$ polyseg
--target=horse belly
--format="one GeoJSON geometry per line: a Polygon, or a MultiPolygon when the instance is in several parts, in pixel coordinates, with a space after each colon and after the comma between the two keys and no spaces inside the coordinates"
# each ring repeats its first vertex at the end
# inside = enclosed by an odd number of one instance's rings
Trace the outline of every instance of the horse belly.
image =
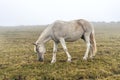
{"type": "Polygon", "coordinates": [[[70,42],[76,41],[77,40],[81,38],[82,34],[80,33],[75,33],[71,34],[65,37],[65,41],[70,42]]]}

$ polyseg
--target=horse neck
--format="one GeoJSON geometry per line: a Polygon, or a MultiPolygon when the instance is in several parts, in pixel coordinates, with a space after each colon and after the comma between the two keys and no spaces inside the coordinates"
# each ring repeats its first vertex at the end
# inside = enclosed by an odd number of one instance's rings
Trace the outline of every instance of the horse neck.
{"type": "Polygon", "coordinates": [[[50,32],[51,32],[49,28],[46,28],[41,34],[37,41],[36,40],[36,44],[43,44],[47,42],[51,39],[50,32]]]}

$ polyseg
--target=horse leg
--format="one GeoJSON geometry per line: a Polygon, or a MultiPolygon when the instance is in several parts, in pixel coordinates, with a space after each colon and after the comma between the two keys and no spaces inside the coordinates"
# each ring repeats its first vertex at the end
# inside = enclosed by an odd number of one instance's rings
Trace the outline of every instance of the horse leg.
{"type": "Polygon", "coordinates": [[[53,55],[51,63],[55,63],[56,61],[56,55],[58,44],[59,43],[54,42],[53,53],[53,55]]]}
{"type": "Polygon", "coordinates": [[[66,60],[69,62],[71,62],[71,55],[70,55],[66,46],[64,38],[62,38],[61,37],[60,42],[64,50],[67,55],[68,59],[66,60]]]}
{"type": "Polygon", "coordinates": [[[92,60],[93,56],[93,47],[91,43],[90,48],[90,57],[92,60]]]}
{"type": "Polygon", "coordinates": [[[85,33],[87,34],[84,35],[87,48],[85,54],[83,58],[83,60],[87,60],[89,51],[90,49],[90,41],[89,34],[85,33]]]}

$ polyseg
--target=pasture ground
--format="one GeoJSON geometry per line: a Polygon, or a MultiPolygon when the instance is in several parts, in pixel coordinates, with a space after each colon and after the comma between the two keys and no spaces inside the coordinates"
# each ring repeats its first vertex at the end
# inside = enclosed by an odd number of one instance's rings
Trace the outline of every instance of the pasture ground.
{"type": "Polygon", "coordinates": [[[5,27],[0,27],[0,80],[120,80],[120,23],[94,23],[96,35],[96,39],[98,52],[93,60],[89,59],[86,61],[82,60],[86,48],[85,44],[83,40],[81,40],[71,43],[67,43],[67,46],[70,53],[72,57],[72,62],[70,63],[66,62],[67,58],[61,46],[62,45],[59,45],[57,55],[57,61],[54,65],[50,63],[52,56],[52,50],[53,46],[52,41],[49,41],[46,45],[47,51],[45,55],[45,60],[46,61],[42,62],[37,61],[37,57],[33,50],[33,46],[32,43],[36,41],[43,29],[43,27],[13,27],[9,28],[5,27]]]}

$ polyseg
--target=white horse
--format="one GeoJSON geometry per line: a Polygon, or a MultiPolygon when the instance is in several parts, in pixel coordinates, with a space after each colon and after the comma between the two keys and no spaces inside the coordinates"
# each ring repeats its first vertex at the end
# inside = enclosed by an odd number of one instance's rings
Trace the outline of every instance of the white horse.
{"type": "Polygon", "coordinates": [[[80,20],[66,21],[62,21],[58,20],[56,21],[52,24],[48,25],[48,27],[42,32],[40,36],[36,42],[35,44],[34,42],[35,47],[34,45],[34,51],[37,52],[38,58],[39,61],[43,61],[44,59],[44,54],[46,51],[44,44],[50,40],[52,39],[54,41],[53,54],[52,60],[51,63],[55,63],[56,61],[56,55],[58,44],[58,43],[62,43],[61,44],[64,50],[67,55],[68,59],[67,61],[71,62],[71,55],[70,55],[66,46],[66,45],[65,41],[70,42],[76,41],[77,40],[81,38],[82,39],[86,42],[87,48],[85,54],[83,58],[85,60],[87,60],[89,51],[90,53],[90,58],[94,58],[92,57],[96,55],[95,54],[97,51],[96,47],[96,43],[94,33],[94,29],[92,25],[87,21],[83,19],[78,19],[80,20]]]}

